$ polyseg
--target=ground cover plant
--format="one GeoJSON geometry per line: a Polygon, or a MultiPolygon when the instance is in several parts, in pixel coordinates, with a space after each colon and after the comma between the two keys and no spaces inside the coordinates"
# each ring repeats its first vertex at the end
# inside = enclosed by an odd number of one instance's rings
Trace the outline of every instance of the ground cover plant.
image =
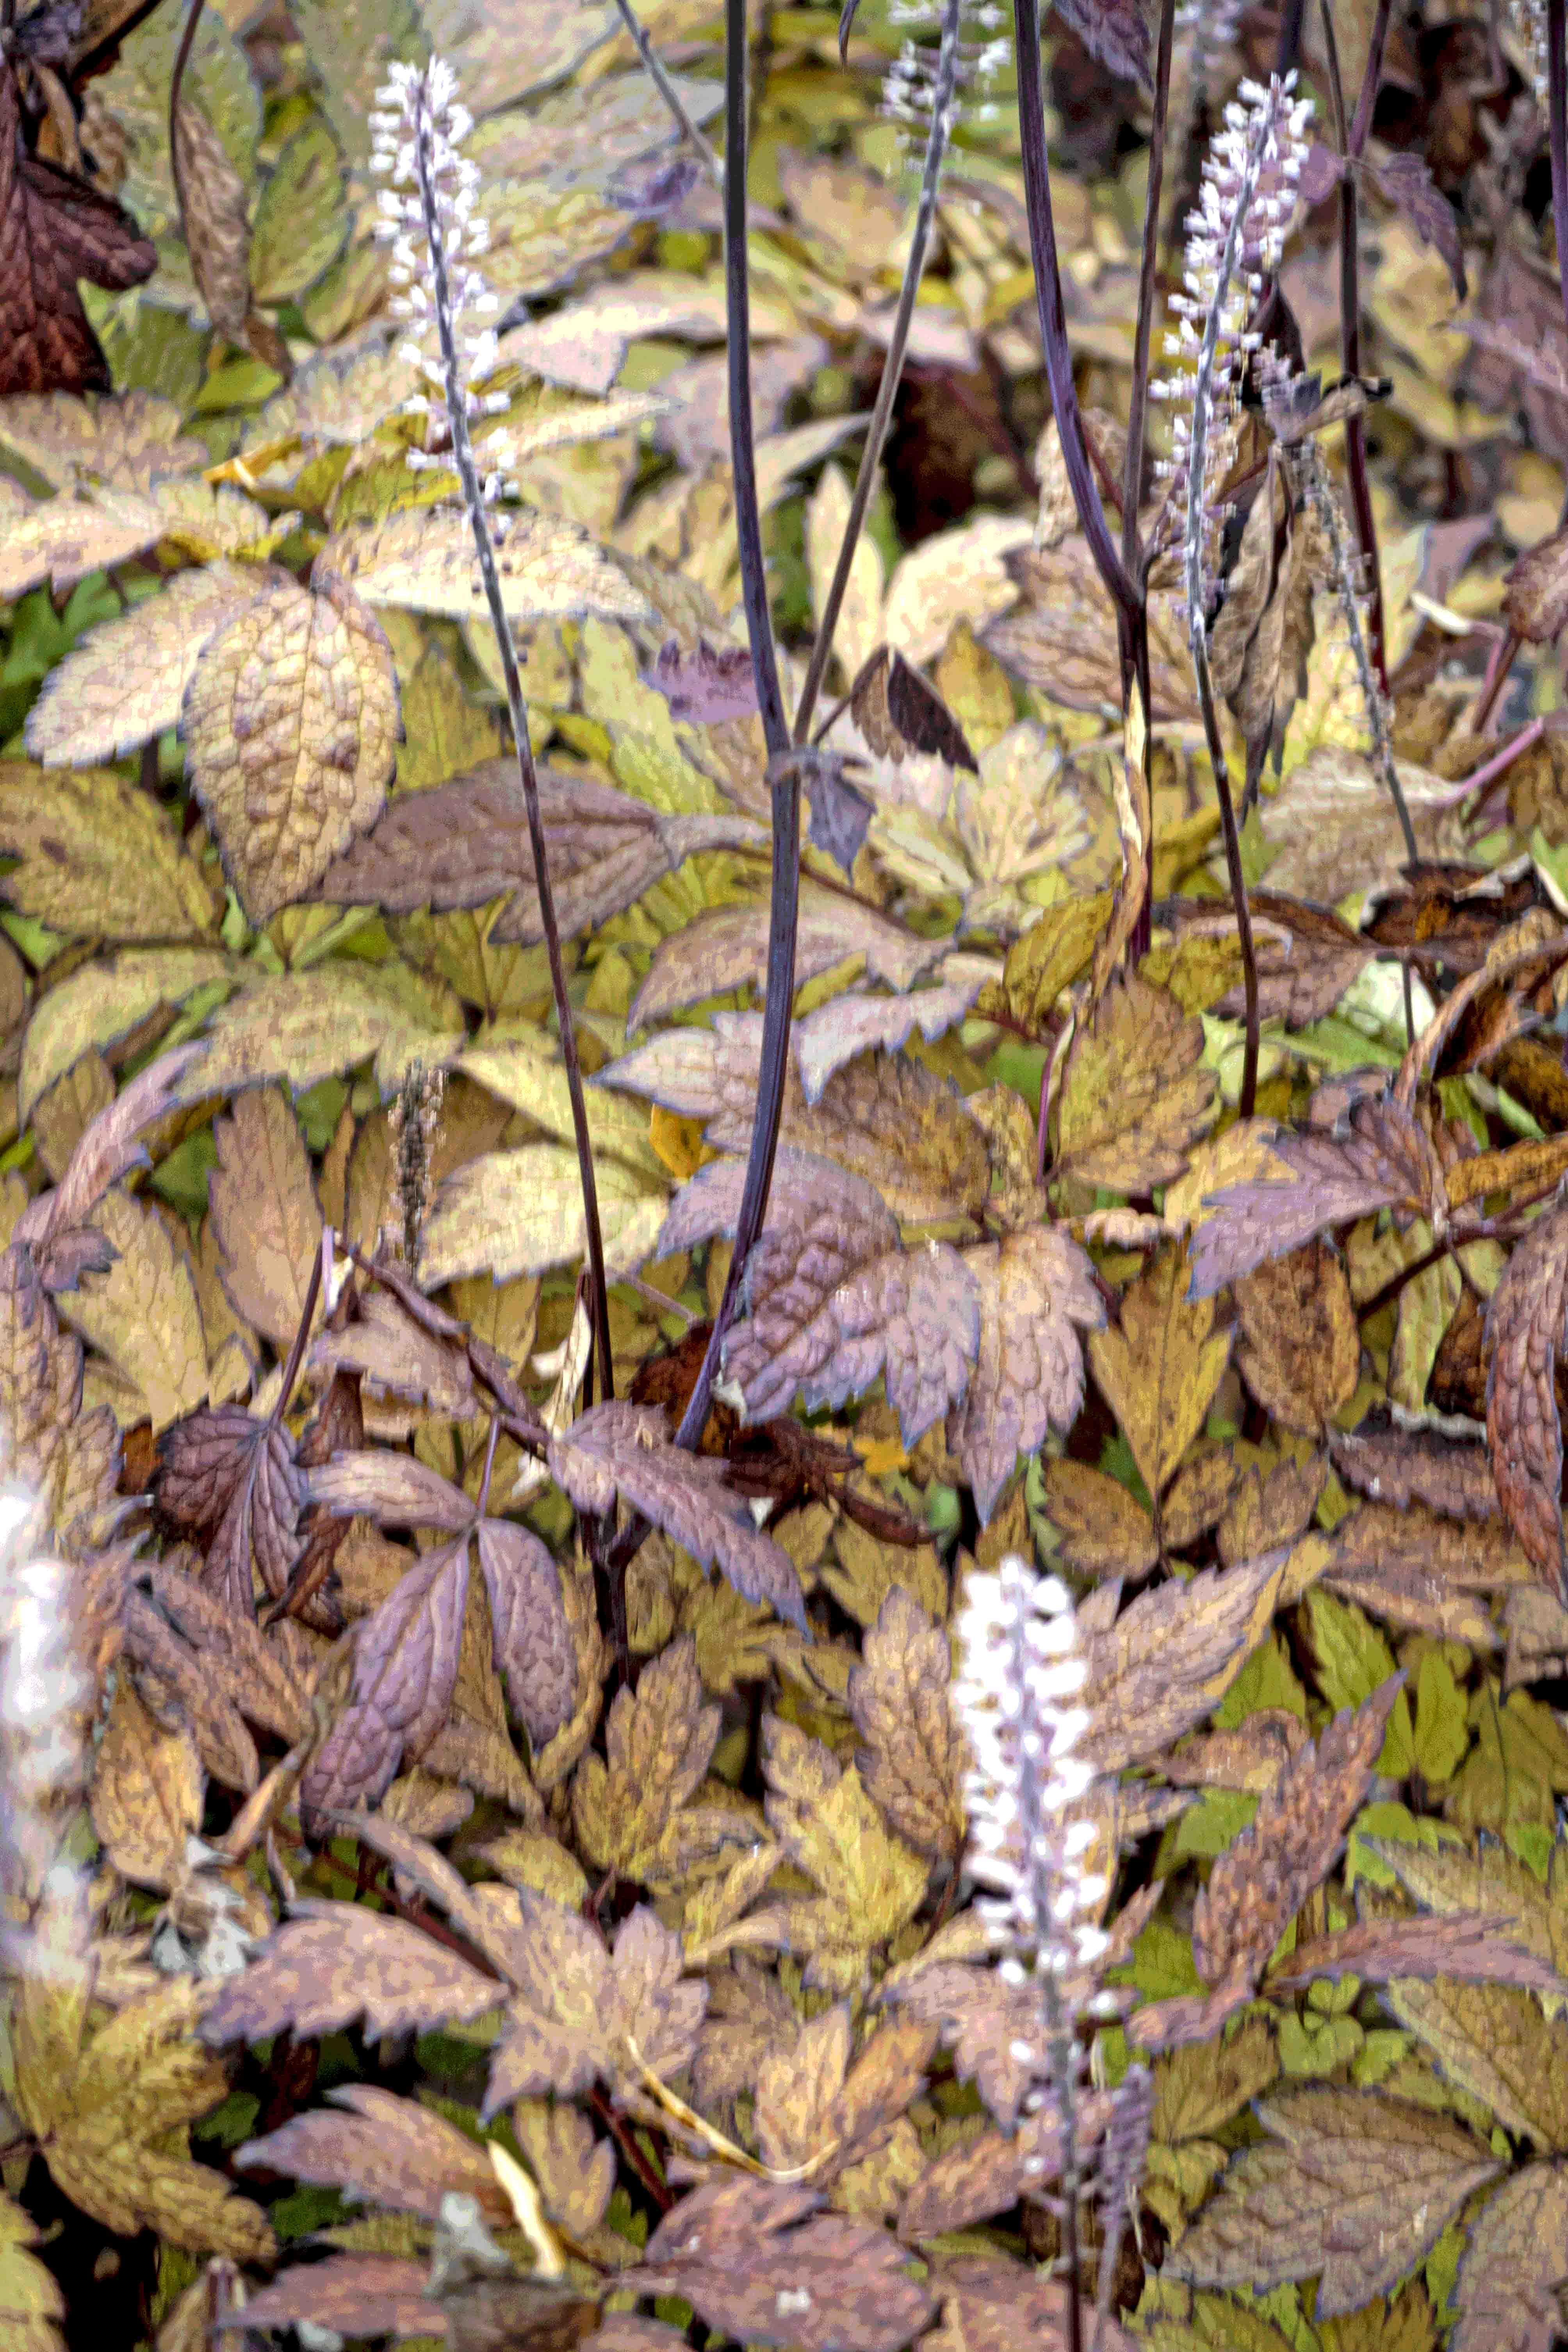
{"type": "Polygon", "coordinates": [[[748,0],[23,0],[0,31],[0,2344],[20,2348],[343,2344],[1063,2352],[1548,2352],[1568,2319],[1568,1579],[1562,1426],[1568,1339],[1568,760],[1557,640],[1568,614],[1568,73],[1563,11],[1120,0],[784,7],[748,0]]]}

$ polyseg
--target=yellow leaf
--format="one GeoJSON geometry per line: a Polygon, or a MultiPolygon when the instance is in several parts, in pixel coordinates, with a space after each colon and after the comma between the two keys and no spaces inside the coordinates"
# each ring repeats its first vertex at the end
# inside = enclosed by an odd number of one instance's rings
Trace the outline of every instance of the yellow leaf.
{"type": "Polygon", "coordinates": [[[1177,1470],[1186,1451],[1202,1428],[1229,1356],[1230,1335],[1215,1331],[1214,1301],[1187,1299],[1188,1265],[1185,1254],[1167,1246],[1152,1260],[1123,1298],[1120,1326],[1089,1336],[1089,1354],[1095,1378],[1111,1405],[1151,1494],[1157,1496],[1177,1470]]]}
{"type": "Polygon", "coordinates": [[[215,910],[208,885],[154,799],[110,771],[94,768],[54,773],[21,761],[0,761],[0,851],[21,861],[0,883],[8,902],[70,938],[99,936],[116,940],[191,939],[211,931],[215,910]]]}
{"type": "Polygon", "coordinates": [[[679,1182],[692,1177],[702,1163],[704,1155],[702,1121],[681,1117],[655,1103],[649,1113],[648,1140],[656,1158],[679,1182]]]}
{"type": "Polygon", "coordinates": [[[333,860],[380,814],[403,730],[390,647],[377,623],[350,586],[319,562],[308,590],[289,580],[269,589],[218,628],[202,652],[185,695],[182,719],[194,786],[212,824],[227,874],[248,918],[258,925],[310,891],[333,860]]]}
{"type": "Polygon", "coordinates": [[[100,1202],[91,1220],[118,1254],[107,1274],[84,1276],[77,1291],[61,1297],[66,1319],[105,1355],[129,1383],[156,1433],[207,1400],[207,1357],[199,1305],[189,1266],[153,1213],[116,1188],[100,1202]]]}

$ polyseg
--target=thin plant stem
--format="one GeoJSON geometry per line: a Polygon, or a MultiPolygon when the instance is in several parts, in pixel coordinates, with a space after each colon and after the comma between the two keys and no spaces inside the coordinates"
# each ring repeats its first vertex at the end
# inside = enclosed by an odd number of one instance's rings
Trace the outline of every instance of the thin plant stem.
{"type": "Polygon", "coordinates": [[[431,271],[447,394],[452,456],[471,527],[489,612],[497,637],[531,837],[541,919],[559,1026],[572,1115],[586,1230],[586,1252],[591,1274],[596,1379],[601,1399],[614,1398],[607,1288],[595,1172],[574,1019],[564,971],[528,719],[510,627],[502,598],[494,542],[468,430],[467,391],[457,345],[444,231],[436,199],[429,107],[424,103],[418,117],[416,174],[431,271]]]}
{"type": "Polygon", "coordinates": [[[1130,576],[1139,577],[1141,560],[1138,516],[1145,458],[1150,352],[1157,286],[1160,207],[1162,196],[1173,39],[1174,0],[1162,0],[1158,32],[1147,189],[1125,460],[1121,495],[1121,559],[1130,576]]]}
{"type": "MultiPolygon", "coordinates": [[[[1356,170],[1370,133],[1391,13],[1391,0],[1380,0],[1355,114],[1347,137],[1343,129],[1343,96],[1338,83],[1337,57],[1330,18],[1332,0],[1321,0],[1332,87],[1338,89],[1335,127],[1346,164],[1340,186],[1341,301],[1341,352],[1345,376],[1359,376],[1362,367],[1359,289],[1359,227],[1356,170]]],[[[1345,425],[1346,466],[1364,592],[1367,597],[1372,664],[1380,688],[1386,695],[1388,685],[1380,561],[1367,461],[1364,420],[1353,415],[1345,425]]]]}
{"type": "Polygon", "coordinates": [[[616,0],[617,8],[648,75],[687,141],[702,163],[717,190],[723,192],[723,165],[710,142],[689,114],[674,82],[628,0],[616,0]]]}
{"type": "Polygon", "coordinates": [[[1559,274],[1565,320],[1568,316],[1568,36],[1565,32],[1565,0],[1545,0],[1549,131],[1552,212],[1559,274]]]}
{"type": "Polygon", "coordinates": [[[1131,624],[1142,620],[1142,598],[1112,539],[1087,451],[1068,335],[1050,194],[1041,66],[1038,0],[1015,0],[1016,58],[1023,170],[1038,318],[1047,381],[1076,509],[1093,560],[1120,616],[1131,624]]]}
{"type": "Polygon", "coordinates": [[[1078,2231],[1078,2208],[1082,2187],[1077,2140],[1075,2112],[1075,2053],[1071,2026],[1054,1977],[1047,1969],[1042,1978],[1047,2033],[1047,2043],[1058,2135],[1063,2247],[1067,2273],[1067,2352],[1083,2352],[1079,2293],[1080,2262],[1078,2231]]]}
{"type": "Polygon", "coordinates": [[[854,557],[875,485],[901,374],[915,302],[931,241],[942,169],[951,133],[951,117],[957,74],[962,0],[946,0],[931,115],[915,226],[891,331],[834,574],[825,603],[795,719],[794,741],[798,748],[808,741],[812,718],[825,676],[854,557]]]}
{"type": "Polygon", "coordinates": [[[700,1441],[725,1336],[733,1319],[747,1257],[762,1226],[772,1180],[786,1078],[794,992],[800,860],[799,771],[784,757],[792,749],[773,644],[757,493],[751,384],[746,179],[747,131],[747,0],[726,0],[724,232],[728,348],[728,379],[732,485],[744,605],[760,713],[772,772],[773,866],[765,1000],[755,1118],[729,1274],[704,1360],[677,1433],[678,1444],[693,1450],[700,1441]]]}
{"type": "Polygon", "coordinates": [[[174,182],[182,234],[189,240],[186,226],[187,210],[180,159],[181,143],[177,134],[177,121],[184,75],[194,43],[195,34],[203,11],[204,0],[192,0],[176,51],[171,73],[169,107],[170,166],[174,182]]]}

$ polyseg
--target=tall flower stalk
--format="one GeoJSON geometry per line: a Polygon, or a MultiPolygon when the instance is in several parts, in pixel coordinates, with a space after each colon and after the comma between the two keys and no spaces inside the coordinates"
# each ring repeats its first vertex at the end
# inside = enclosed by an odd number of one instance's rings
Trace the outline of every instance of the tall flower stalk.
{"type": "Polygon", "coordinates": [[[1173,445],[1178,503],[1184,506],[1183,567],[1189,644],[1219,806],[1226,859],[1243,962],[1246,1037],[1238,1108],[1245,1118],[1255,1108],[1259,1045],[1259,1006],[1257,968],[1234,798],[1218,722],[1207,649],[1207,625],[1215,591],[1212,557],[1219,514],[1217,492],[1233,448],[1242,375],[1258,340],[1247,322],[1268,274],[1276,267],[1304,157],[1310,102],[1294,99],[1294,77],[1274,78],[1267,89],[1244,80],[1205,160],[1197,207],[1188,218],[1183,292],[1172,299],[1189,366],[1156,388],[1163,397],[1190,401],[1190,415],[1176,415],[1173,445]]]}
{"type": "Polygon", "coordinates": [[[500,653],[533,855],[537,889],[569,1093],[584,1212],[598,1391],[603,1399],[614,1394],[606,1280],[595,1182],[578,1052],[561,949],[527,714],[495,553],[506,522],[496,503],[503,485],[494,473],[481,478],[470,432],[471,420],[506,405],[472,390],[494,364],[496,299],[477,265],[488,248],[488,228],[478,210],[479,168],[459,152],[472,125],[450,68],[437,58],[423,68],[395,64],[372,116],[374,169],[389,182],[381,194],[381,233],[393,246],[393,280],[400,289],[396,308],[413,326],[437,329],[437,356],[416,336],[405,348],[428,386],[415,401],[432,419],[436,438],[448,437],[500,653]]]}

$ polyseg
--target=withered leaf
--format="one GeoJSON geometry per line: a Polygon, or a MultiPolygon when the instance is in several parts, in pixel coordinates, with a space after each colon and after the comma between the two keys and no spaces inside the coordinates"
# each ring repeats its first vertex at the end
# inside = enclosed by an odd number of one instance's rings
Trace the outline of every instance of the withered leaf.
{"type": "MultiPolygon", "coordinates": [[[[746,905],[720,907],[700,915],[662,942],[627,1014],[627,1029],[633,1032],[700,1000],[747,985],[762,989],[766,974],[769,914],[765,900],[746,905]]],[[[849,902],[807,876],[800,887],[795,969],[797,987],[832,968],[852,953],[863,953],[870,975],[902,992],[942,953],[942,942],[922,938],[861,901],[849,902]]]]}
{"type": "Polygon", "coordinates": [[[537,1750],[573,1717],[576,1683],[576,1658],[563,1600],[560,1570],[541,1538],[514,1522],[485,1517],[477,1522],[476,1547],[489,1600],[496,1664],[504,1676],[510,1699],[537,1750]]]}
{"type": "Polygon", "coordinates": [[[282,1424],[256,1417],[237,1403],[199,1410],[166,1431],[159,1444],[159,1468],[153,1486],[159,1514],[173,1529],[207,1544],[207,1562],[204,1581],[234,1615],[254,1617],[253,1561],[272,1598],[281,1597],[300,1549],[299,1518],[302,1497],[292,1438],[282,1424]]]}
{"type": "Polygon", "coordinates": [[[1568,621],[1568,535],[1560,530],[1523,553],[1507,573],[1503,607],[1510,628],[1529,642],[1545,644],[1554,640],[1568,621]]]}
{"type": "Polygon", "coordinates": [[[24,142],[16,76],[9,56],[0,65],[0,394],[109,391],[109,367],[80,301],[79,281],[123,291],[153,275],[157,254],[119,205],[86,183],[28,152],[24,142]]]}
{"type": "Polygon", "coordinates": [[[962,729],[943,700],[898,651],[884,644],[872,654],[855,677],[849,698],[854,722],[875,752],[898,763],[910,752],[937,756],[951,765],[979,773],[979,767],[962,729]]]}
{"type": "Polygon", "coordinates": [[[338,2032],[361,2018],[369,2036],[430,2031],[438,2024],[471,2021],[503,2000],[505,1989],[459,1955],[401,1919],[354,1904],[301,1899],[240,1974],[226,1981],[206,2004],[201,2031],[209,2044],[256,2042],[288,2030],[306,2038],[338,2032]]]}
{"type": "Polygon", "coordinates": [[[581,1511],[605,1512],[613,1509],[617,1495],[686,1549],[701,1566],[716,1565],[744,1599],[769,1604],[780,1617],[805,1630],[805,1617],[798,1576],[786,1553],[758,1528],[748,1504],[727,1485],[724,1463],[674,1447],[662,1410],[612,1401],[594,1406],[551,1444],[547,1457],[552,1475],[581,1511]]]}
{"type": "Polygon", "coordinates": [[[313,888],[338,856],[380,814],[403,726],[390,648],[380,625],[346,582],[318,561],[309,590],[289,581],[265,591],[209,636],[186,688],[181,717],[194,787],[211,822],[227,875],[249,919],[259,924],[313,888]]]}
{"type": "Polygon", "coordinates": [[[1221,1188],[1206,1198],[1207,1213],[1194,1234],[1193,1290],[1205,1297],[1265,1262],[1300,1247],[1319,1234],[1388,1207],[1417,1215],[1429,1213],[1442,1178],[1429,1142],[1409,1112],[1390,1093],[1360,1099],[1334,1129],[1276,1133],[1269,1145],[1280,1171],[1221,1188]]]}
{"type": "MultiPolygon", "coordinates": [[[[966,2256],[932,2270],[932,2284],[942,2301],[944,2324],[923,2339],[929,2352],[1010,2352],[1012,2347],[1028,2343],[1041,2352],[1064,2352],[1070,2340],[1067,2286],[1040,2270],[995,2258],[966,2256]]],[[[1079,2317],[1081,2342],[1097,2344],[1103,2352],[1132,2352],[1136,2341],[1111,2317],[1097,2320],[1092,2307],[1080,2297],[1079,2317]]],[[[1081,7],[1078,4],[1062,13],[1075,23],[1080,20],[1081,7]]]]}
{"type": "Polygon", "coordinates": [[[721,1727],[721,1709],[703,1705],[694,1638],[689,1633],[678,1636],[647,1666],[635,1693],[626,1688],[616,1694],[605,1721],[606,1761],[591,1753],[583,1758],[573,1786],[574,1818],[585,1853],[599,1869],[613,1868],[626,1880],[644,1881],[657,1874],[666,1832],[675,1815],[693,1796],[705,1776],[721,1727]]]}
{"type": "Polygon", "coordinates": [[[1218,1702],[1268,1626],[1287,1557],[1282,1550],[1223,1572],[1205,1571],[1185,1584],[1173,1580],[1139,1596],[1107,1631],[1091,1633],[1082,1643],[1089,1673],[1079,1702],[1090,1717],[1077,1751],[1100,1773],[1116,1772],[1131,1762],[1152,1760],[1191,1728],[1218,1702]]]}
{"type": "Polygon", "coordinates": [[[1089,1345],[1094,1378],[1114,1411],[1150,1493],[1157,1498],[1177,1471],[1189,1446],[1201,1431],[1229,1357],[1229,1334],[1215,1329],[1214,1309],[1206,1298],[1189,1297],[1187,1255],[1167,1246],[1145,1268],[1123,1297],[1120,1325],[1091,1335],[1089,1345]]]}
{"type": "Polygon", "coordinates": [[[224,2176],[184,2154],[184,2126],[208,2112],[226,2094],[226,2070],[195,2037],[201,1999],[193,1981],[181,1976],[130,2002],[89,2036],[87,1986],[79,1971],[62,1970],[25,1977],[11,2016],[16,2107],[64,2196],[110,2230],[127,2237],[150,2225],[169,2242],[195,2252],[223,2252],[237,2261],[268,2262],[276,2252],[270,2227],[261,2209],[232,2193],[224,2176]]]}
{"type": "Polygon", "coordinates": [[[1204,1043],[1201,1021],[1184,1013],[1175,998],[1136,977],[1117,977],[1100,1001],[1090,1024],[1079,1029],[1069,1051],[1059,1113],[1056,1172],[1086,1184],[1108,1187],[1123,1193],[1138,1193],[1178,1176],[1185,1165],[1187,1150],[1208,1125],[1215,1096],[1214,1076],[1199,1066],[1204,1043]]]}
{"type": "Polygon", "coordinates": [[[281,1088],[269,1087],[242,1092],[213,1128],[218,1162],[210,1178],[209,1202],[220,1258],[219,1279],[237,1315],[286,1353],[299,1328],[321,1236],[321,1217],[306,1149],[292,1110],[281,1088]]]}
{"type": "MultiPolygon", "coordinates": [[[[809,1410],[841,1403],[882,1375],[908,1444],[911,1444],[964,1393],[980,1342],[979,1287],[964,1259],[947,1244],[933,1243],[906,1253],[896,1218],[871,1181],[816,1155],[785,1144],[777,1155],[766,1223],[748,1261],[742,1297],[748,1315],[727,1336],[723,1364],[752,1420],[765,1421],[787,1411],[798,1391],[809,1410]]],[[[715,1162],[694,1177],[673,1204],[656,1246],[659,1256],[736,1227],[745,1165],[734,1160],[715,1162]]]]}
{"type": "MultiPolygon", "coordinates": [[[[1075,530],[1049,550],[1017,549],[1006,557],[1006,572],[1023,593],[1023,602],[986,626],[983,642],[1007,670],[1058,705],[1103,713],[1120,709],[1121,696],[1114,607],[1082,535],[1075,530]]],[[[1198,715],[1184,629],[1168,593],[1150,597],[1152,715],[1154,721],[1196,721],[1198,715]]]]}
{"type": "Polygon", "coordinates": [[[644,2293],[682,2295],[711,2326],[748,2343],[801,2347],[801,2352],[900,2352],[932,2313],[932,2296],[906,2273],[904,2249],[881,2228],[815,2210],[821,2200],[811,2189],[732,2176],[694,2190],[666,2216],[649,2239],[641,2268],[624,2273],[620,2283],[644,2293]]]}
{"type": "Polygon", "coordinates": [[[293,2264],[219,2323],[225,2332],[253,2326],[289,2329],[302,2322],[343,2334],[352,2327],[372,2336],[427,2336],[441,2324],[437,2307],[427,2296],[428,2263],[386,2253],[333,2252],[319,2263],[293,2264]]]}
{"type": "Polygon", "coordinates": [[[1347,1975],[1372,1981],[1446,1976],[1474,1982],[1510,1984],[1555,1998],[1568,1991],[1553,1967],[1512,1939],[1513,1922],[1501,1912],[1474,1912],[1441,1917],[1374,1917],[1345,1929],[1298,1944],[1288,1961],[1268,1972],[1269,1992],[1305,1990],[1317,1977],[1339,1980],[1347,1975]]]}
{"type": "Polygon", "coordinates": [[[1561,2307],[1555,2291],[1568,2273],[1568,2168],[1560,2163],[1535,2163],[1526,2167],[1495,2189],[1469,2226],[1453,2295],[1458,2320],[1450,2340],[1451,2352],[1548,2352],[1561,2330],[1561,2307]]]}
{"type": "Polygon", "coordinates": [[[1402,1678],[1393,1675],[1356,1711],[1342,1710],[1316,1742],[1304,1745],[1261,1798],[1256,1821],[1220,1855],[1194,1910],[1193,1952],[1199,1977],[1210,1987],[1257,1975],[1296,1911],[1335,1866],[1350,1823],[1368,1794],[1402,1678]]]}
{"type": "Polygon", "coordinates": [[[756,687],[749,648],[733,645],[715,646],[700,641],[695,646],[685,647],[673,636],[663,643],[646,680],[667,698],[672,719],[700,725],[749,716],[757,709],[756,687]]]}
{"type": "Polygon", "coordinates": [[[416,1763],[447,1721],[457,1675],[469,1570],[469,1544],[466,1533],[424,1555],[355,1632],[351,1687],[347,1703],[324,1741],[310,1759],[300,1784],[301,1816],[319,1822],[329,1811],[362,1801],[374,1804],[384,1795],[403,1759],[416,1763]]]}
{"type": "Polygon", "coordinates": [[[1556,1204],[1533,1223],[1517,1244],[1488,1308],[1486,1332],[1491,1358],[1487,1388],[1488,1438],[1494,1480],[1509,1520],[1531,1560],[1556,1581],[1560,1593],[1568,1599],[1568,1547],[1562,1513],[1563,1437],[1553,1380],[1568,1313],[1568,1205],[1556,1204]]]}
{"type": "Polygon", "coordinates": [[[1457,2123],[1430,2110],[1371,2093],[1316,2086],[1266,2103],[1258,2111],[1273,2138],[1234,2157],[1215,2196],[1167,2258],[1167,2268],[1203,2285],[1265,2287],[1321,2273],[1316,2308],[1321,2318],[1352,2311],[1390,2287],[1419,2262],[1468,2197],[1498,2171],[1497,2161],[1457,2123]]]}
{"type": "Polygon", "coordinates": [[[1391,154],[1373,173],[1383,195],[1405,216],[1423,245],[1431,246],[1441,257],[1452,280],[1455,295],[1461,302],[1466,299],[1468,289],[1458,219],[1446,194],[1437,187],[1425,156],[1416,148],[1406,148],[1391,154]]]}
{"type": "Polygon", "coordinates": [[[134,1884],[168,1891],[184,1858],[186,1842],[201,1825],[205,1783],[199,1755],[188,1730],[163,1730],[149,1714],[129,1682],[121,1682],[115,1692],[94,1766],[89,1808],[100,1843],[118,1872],[134,1884]]]}
{"type": "Polygon", "coordinates": [[[1284,1257],[1266,1262],[1236,1285],[1235,1299],[1242,1336],[1237,1364],[1254,1396],[1285,1427],[1315,1438],[1354,1392],[1360,1364],[1360,1336],[1348,1279],[1339,1255],[1321,1239],[1284,1257]]]}
{"type": "Polygon", "coordinates": [[[172,124],[172,158],[183,226],[194,277],[213,326],[229,343],[242,341],[250,308],[249,249],[250,231],[246,186],[217,133],[200,106],[183,89],[172,124]]]}
{"type": "MultiPolygon", "coordinates": [[[[367,834],[321,874],[315,894],[334,904],[376,904],[388,912],[474,908],[512,894],[491,935],[494,940],[534,943],[542,938],[526,808],[515,761],[496,759],[436,787],[395,798],[367,834]]],[[[751,819],[725,814],[663,814],[603,782],[541,764],[538,771],[540,802],[559,927],[563,939],[604,924],[695,852],[760,843],[765,836],[751,819]]]]}
{"type": "Polygon", "coordinates": [[[1368,1416],[1353,1432],[1328,1431],[1327,1443],[1336,1471],[1348,1488],[1403,1511],[1415,1503],[1456,1520],[1482,1523],[1500,1517],[1501,1507],[1487,1453],[1482,1446],[1456,1441],[1431,1430],[1404,1430],[1368,1416]]]}
{"type": "Polygon", "coordinates": [[[863,1638],[861,1662],[849,1675],[846,1699],[864,1745],[856,1757],[863,1785],[894,1830],[919,1852],[956,1862],[965,1835],[966,1817],[962,1781],[965,1755],[950,1701],[951,1654],[948,1637],[902,1587],[895,1586],[882,1604],[876,1624],[863,1638]]]}
{"type": "Polygon", "coordinates": [[[1160,1547],[1150,1517],[1125,1485],[1065,1455],[1044,1463],[1042,1472],[1047,1516],[1060,1539],[1062,1559],[1076,1571],[1093,1578],[1136,1578],[1146,1574],[1159,1561],[1160,1547]]]}
{"type": "Polygon", "coordinates": [[[815,1104],[835,1071],[862,1053],[881,1049],[891,1054],[903,1045],[918,1025],[929,1043],[962,1020],[995,969],[989,959],[957,952],[944,957],[932,975],[932,984],[895,995],[875,995],[857,990],[847,991],[795,1022],[792,1033],[795,1057],[807,1104],[815,1104]]]}
{"type": "Polygon", "coordinates": [[[1038,1225],[966,1250],[962,1259],[979,1297],[979,1337],[974,1369],[966,1394],[949,1412],[948,1443],[963,1465],[983,1525],[989,1520],[1013,1475],[1017,1457],[1037,1453],[1052,1429],[1064,1433],[1071,1428],[1083,1400],[1084,1370],[1080,1331],[1102,1331],[1106,1314],[1089,1260],[1073,1241],[1047,1225],[1038,1225]]]}
{"type": "MultiPolygon", "coordinates": [[[[347,2191],[379,2207],[437,2221],[445,2193],[472,2196],[491,2226],[505,2226],[512,2218],[509,2201],[480,2146],[426,2105],[368,2084],[351,2084],[328,2093],[335,2105],[300,2115],[260,2138],[246,2141],[235,2153],[236,2167],[248,2170],[263,2169],[347,2191]]],[[[428,2003],[419,2013],[419,2027],[460,2014],[428,2003]]],[[[408,2031],[414,2002],[386,2004],[406,2021],[382,2032],[408,2031]]],[[[321,1904],[316,1910],[357,1916],[358,1906],[321,1904]]],[[[382,1965],[374,1947],[363,1951],[363,1961],[373,1967],[382,1965]]],[[[339,1973],[347,1973],[346,1955],[331,1963],[339,1973]]],[[[374,1924],[402,1927],[403,1923],[380,1917],[374,1924]]],[[[458,1969],[466,1966],[452,1955],[440,1955],[458,1969]]],[[[492,2004],[500,1990],[486,1979],[492,2004]]],[[[207,2039],[229,2039],[213,2034],[209,2010],[207,2039]]],[[[411,1940],[430,1945],[415,1932],[411,1940]]],[[[376,2032],[373,2016],[366,2032],[376,2032]]]]}
{"type": "Polygon", "coordinates": [[[603,2076],[629,2089],[637,2084],[644,2063],[667,2081],[686,2068],[696,2046],[708,1997],[704,1982],[683,1979],[681,1942],[643,1905],[621,1923],[609,1953],[595,1927],[577,1911],[526,1891],[507,1898],[517,1921],[497,1946],[518,1990],[492,2063],[482,2112],[485,2120],[521,2095],[571,2095],[603,2076]]]}
{"type": "Polygon", "coordinates": [[[162,1719],[164,1710],[157,1692],[166,1691],[172,1714],[189,1722],[209,1770],[230,1787],[254,1787],[258,1767],[255,1748],[244,1725],[247,1718],[290,1745],[301,1737],[310,1719],[307,1688],[275,1643],[262,1634],[250,1615],[237,1616],[172,1559],[147,1563],[125,1596],[126,1654],[140,1667],[142,1694],[162,1719]]]}

